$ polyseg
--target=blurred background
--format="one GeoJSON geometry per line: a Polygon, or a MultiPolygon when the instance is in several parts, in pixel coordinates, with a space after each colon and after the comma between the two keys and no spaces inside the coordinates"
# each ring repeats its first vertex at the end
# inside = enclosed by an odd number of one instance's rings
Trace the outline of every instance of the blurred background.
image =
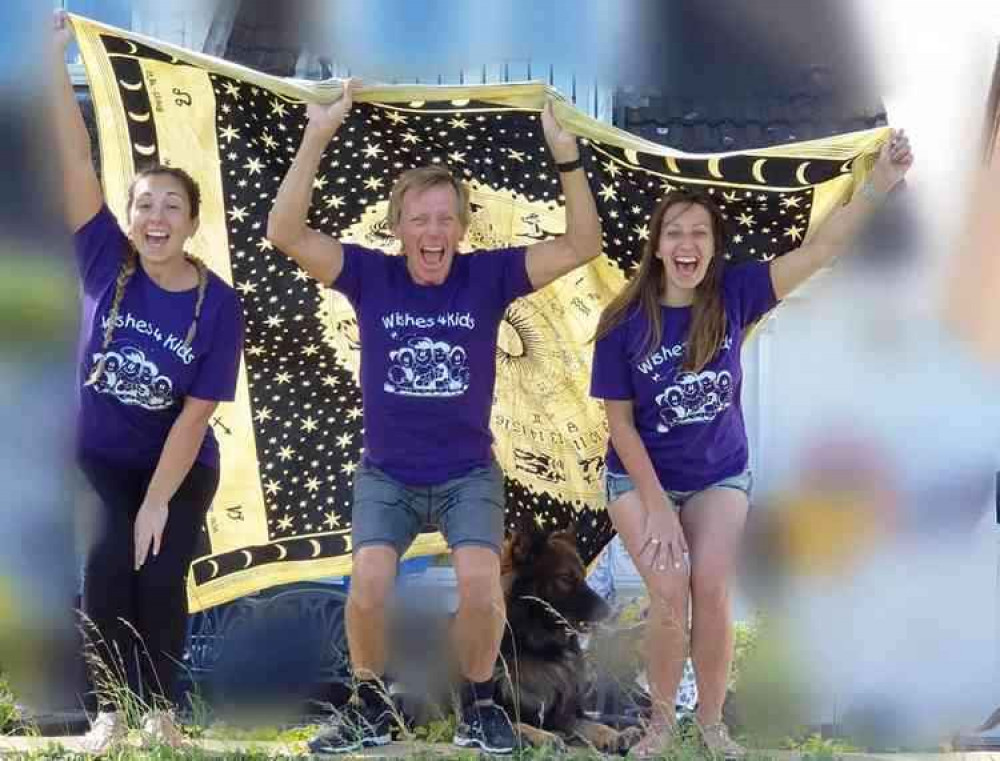
{"type": "Polygon", "coordinates": [[[42,31],[51,14],[46,7],[18,0],[0,7],[0,126],[0,162],[5,168],[0,189],[0,372],[0,559],[0,667],[5,691],[9,685],[21,698],[37,706],[57,707],[72,701],[75,684],[71,671],[75,658],[73,607],[76,581],[71,513],[73,472],[69,460],[72,426],[74,337],[76,313],[76,288],[66,235],[60,223],[45,133],[44,101],[39,97],[43,83],[42,31]]]}

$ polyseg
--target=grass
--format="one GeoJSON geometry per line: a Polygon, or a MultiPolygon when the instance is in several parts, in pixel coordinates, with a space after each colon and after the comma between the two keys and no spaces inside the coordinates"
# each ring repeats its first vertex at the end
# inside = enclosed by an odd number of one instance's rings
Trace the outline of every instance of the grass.
{"type": "Polygon", "coordinates": [[[6,677],[0,674],[0,735],[8,735],[20,728],[20,724],[17,710],[15,697],[8,684],[6,677]]]}
{"type": "MultiPolygon", "coordinates": [[[[204,759],[244,759],[252,761],[307,754],[306,742],[321,728],[316,725],[281,727],[261,725],[248,726],[228,724],[214,716],[212,707],[197,693],[191,699],[188,722],[183,728],[186,736],[200,742],[179,750],[166,747],[143,749],[136,747],[135,733],[130,737],[131,744],[103,756],[112,761],[130,761],[134,759],[151,759],[163,761],[200,761],[204,759]],[[213,752],[198,745],[219,741],[241,744],[272,743],[277,747],[243,747],[213,752]]],[[[449,745],[455,730],[454,715],[408,730],[401,715],[396,714],[400,740],[416,744],[407,753],[407,757],[419,759],[480,759],[478,751],[454,749],[449,745]]],[[[101,696],[114,702],[125,714],[129,725],[135,727],[149,707],[125,687],[123,670],[99,660],[93,652],[87,655],[101,696]]],[[[780,742],[780,748],[800,752],[804,761],[831,761],[843,753],[855,749],[839,741],[822,739],[819,735],[800,734],[780,742]]],[[[753,658],[761,648],[757,621],[737,628],[734,676],[750,676],[754,669],[753,658]]],[[[678,741],[661,757],[667,761],[715,761],[701,745],[692,724],[679,734],[678,741]]],[[[514,761],[546,761],[550,759],[600,759],[602,755],[590,748],[573,746],[565,750],[550,748],[528,748],[513,755],[514,761]]],[[[0,673],[0,734],[9,734],[18,727],[14,696],[0,673]]],[[[54,740],[17,757],[28,759],[62,759],[74,757],[62,744],[54,740]]],[[[773,754],[753,751],[749,761],[773,761],[773,754]]],[[[629,662],[623,670],[629,674],[638,663],[629,662]]],[[[625,623],[630,611],[626,611],[618,623],[625,623]]],[[[331,715],[338,716],[337,711],[330,705],[331,715]]],[[[744,738],[752,747],[754,738],[744,738]]]]}
{"type": "Polygon", "coordinates": [[[802,754],[802,761],[830,761],[848,752],[857,752],[859,749],[844,741],[834,738],[824,738],[817,733],[812,733],[800,738],[790,738],[782,744],[783,748],[797,751],[802,754]]]}

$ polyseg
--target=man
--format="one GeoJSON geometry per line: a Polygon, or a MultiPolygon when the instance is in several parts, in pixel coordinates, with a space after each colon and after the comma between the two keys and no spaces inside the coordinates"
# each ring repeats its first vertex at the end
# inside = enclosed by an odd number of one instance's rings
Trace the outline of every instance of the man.
{"type": "Polygon", "coordinates": [[[504,499],[503,476],[492,455],[489,416],[495,380],[495,355],[499,325],[508,304],[597,257],[601,250],[601,225],[574,137],[558,124],[548,103],[540,116],[545,137],[559,169],[566,210],[566,234],[528,247],[456,255],[470,218],[468,190],[443,167],[431,166],[404,172],[391,191],[388,225],[402,244],[403,256],[392,256],[339,242],[306,226],[314,179],[324,150],[350,112],[354,86],[348,81],[342,98],[329,107],[310,105],[302,144],[277,196],[269,219],[268,238],[317,280],[347,295],[357,314],[361,340],[361,381],[364,411],[365,455],[355,474],[352,522],[353,576],[346,611],[347,637],[357,686],[355,699],[342,720],[324,730],[309,744],[312,752],[345,752],[390,742],[391,718],[381,682],[386,662],[386,605],[394,583],[398,560],[425,524],[438,525],[452,551],[460,598],[452,632],[459,665],[466,680],[455,744],[499,754],[514,750],[514,734],[507,716],[493,702],[493,675],[505,620],[500,579],[499,548],[503,538],[504,499]]]}

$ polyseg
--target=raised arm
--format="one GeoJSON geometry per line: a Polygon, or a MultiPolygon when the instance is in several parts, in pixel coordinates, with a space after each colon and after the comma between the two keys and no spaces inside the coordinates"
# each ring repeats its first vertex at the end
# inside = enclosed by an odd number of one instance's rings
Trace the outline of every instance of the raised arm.
{"type": "Polygon", "coordinates": [[[901,180],[912,165],[914,158],[908,139],[902,130],[893,130],[888,141],[883,145],[874,168],[859,191],[855,192],[849,203],[833,212],[828,218],[802,246],[776,259],[770,267],[772,283],[776,297],[781,300],[846,249],[853,241],[890,190],[901,180]]]}
{"type": "Polygon", "coordinates": [[[343,248],[338,240],[307,227],[307,215],[312,196],[313,184],[325,149],[342,124],[351,109],[354,85],[350,79],[346,81],[342,97],[329,107],[310,103],[307,111],[309,119],[297,154],[280,187],[268,219],[267,237],[277,248],[296,262],[310,275],[327,286],[338,278],[343,266],[343,248]]]}
{"type": "Polygon", "coordinates": [[[62,180],[65,220],[74,233],[94,217],[103,203],[102,189],[94,168],[89,135],[72,86],[65,62],[66,50],[72,38],[72,30],[65,12],[58,11],[54,14],[52,32],[46,53],[48,66],[48,114],[62,180]]]}
{"type": "MultiPolygon", "coordinates": [[[[527,248],[526,268],[533,288],[539,289],[565,274],[599,256],[602,249],[602,232],[601,223],[587,177],[582,166],[571,171],[559,173],[562,190],[565,199],[566,233],[556,238],[531,245],[527,248]]],[[[547,102],[542,112],[541,119],[546,140],[557,164],[578,161],[580,156],[575,136],[563,129],[553,115],[551,102],[547,102]]]]}

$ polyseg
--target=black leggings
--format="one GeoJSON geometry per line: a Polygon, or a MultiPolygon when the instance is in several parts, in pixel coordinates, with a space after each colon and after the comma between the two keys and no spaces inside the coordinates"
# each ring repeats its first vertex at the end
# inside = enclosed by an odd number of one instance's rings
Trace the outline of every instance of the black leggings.
{"type": "Polygon", "coordinates": [[[125,685],[148,706],[174,703],[178,671],[183,651],[188,615],[186,576],[195,551],[199,532],[218,485],[218,470],[195,463],[169,504],[169,514],[157,557],[150,551],[140,571],[134,571],[134,521],[154,471],[132,469],[94,458],[82,458],[80,466],[99,497],[101,505],[94,542],[86,558],[83,595],[84,629],[90,646],[90,672],[101,710],[124,708],[116,697],[125,685]]]}

